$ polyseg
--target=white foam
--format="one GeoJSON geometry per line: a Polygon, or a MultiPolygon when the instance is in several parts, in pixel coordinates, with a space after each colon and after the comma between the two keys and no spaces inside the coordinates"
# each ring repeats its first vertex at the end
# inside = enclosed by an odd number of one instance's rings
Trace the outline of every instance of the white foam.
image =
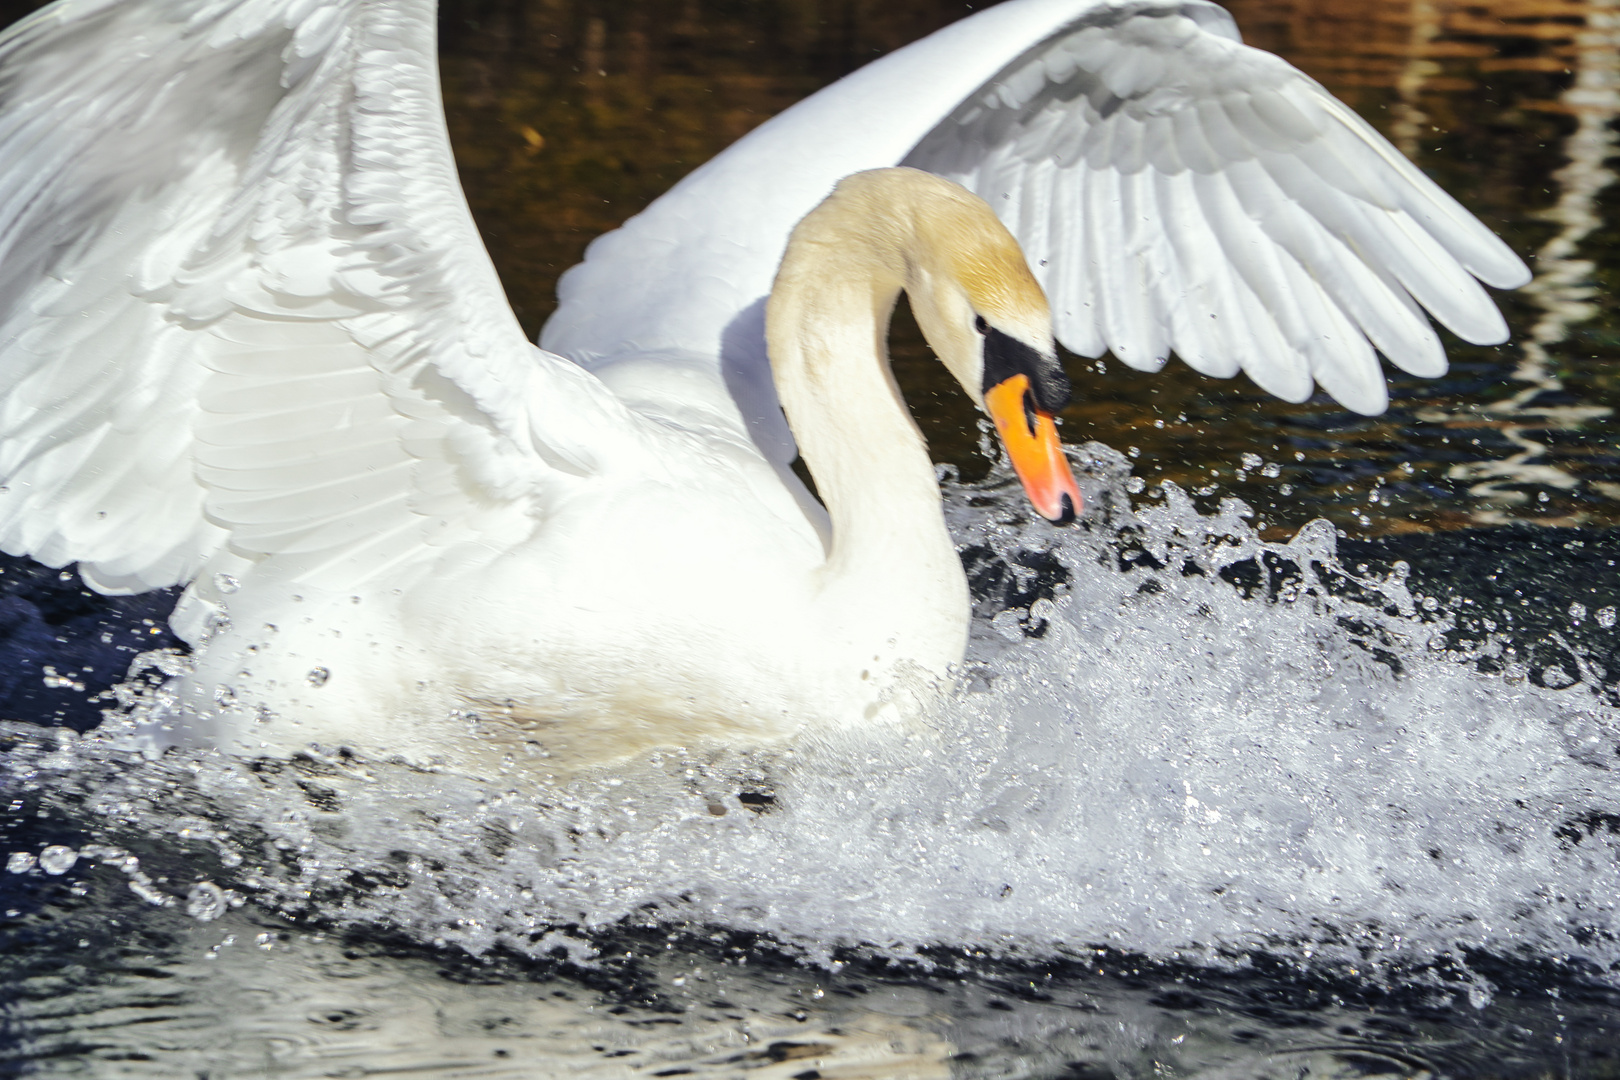
{"type": "Polygon", "coordinates": [[[771,934],[825,960],[837,946],[864,943],[905,953],[930,944],[1021,955],[1077,952],[1099,943],[1151,955],[1233,964],[1258,949],[1367,974],[1446,959],[1468,948],[1615,962],[1620,844],[1600,814],[1620,814],[1614,774],[1620,719],[1585,680],[1558,691],[1533,684],[1511,660],[1498,675],[1439,645],[1446,622],[1424,614],[1399,578],[1355,582],[1332,559],[1333,530],[1319,522],[1287,545],[1261,543],[1234,501],[1203,517],[1176,491],[1126,504],[1124,458],[1095,444],[1087,449],[1094,528],[1061,530],[1028,520],[1004,478],[950,489],[951,522],[961,538],[1009,557],[1045,550],[1068,571],[1068,588],[1028,610],[981,621],[960,690],[926,732],[808,742],[790,750],[692,758],[672,751],[611,774],[534,788],[524,761],[501,786],[332,755],[266,768],[203,755],[149,762],[118,748],[117,725],[68,749],[13,749],[9,769],[67,805],[87,792],[86,817],[103,844],[186,851],[199,876],[334,923],[384,923],[429,940],[589,957],[582,933],[626,919],[691,921],[771,934]],[[1304,570],[1273,599],[1247,598],[1214,571],[1265,552],[1304,570]],[[1352,583],[1355,600],[1323,586],[1334,575],[1352,583]],[[1016,628],[1045,620],[1044,636],[1028,639],[1016,628]],[[1154,555],[1121,569],[1125,548],[1154,555]]]}

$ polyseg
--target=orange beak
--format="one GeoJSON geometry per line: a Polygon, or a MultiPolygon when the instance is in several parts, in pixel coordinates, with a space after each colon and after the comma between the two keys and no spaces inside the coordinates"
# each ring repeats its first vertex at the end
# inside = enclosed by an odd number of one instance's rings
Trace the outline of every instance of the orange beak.
{"type": "Polygon", "coordinates": [[[1062,450],[1053,415],[1034,407],[1028,375],[1015,374],[985,392],[986,406],[1029,498],[1036,510],[1051,521],[1061,524],[1073,521],[1082,508],[1082,497],[1062,450]]]}

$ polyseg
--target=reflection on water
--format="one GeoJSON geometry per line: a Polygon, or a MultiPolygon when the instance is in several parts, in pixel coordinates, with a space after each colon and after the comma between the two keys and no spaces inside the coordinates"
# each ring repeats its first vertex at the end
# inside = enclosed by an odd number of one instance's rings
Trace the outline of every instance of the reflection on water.
{"type": "Polygon", "coordinates": [[[1610,995],[1588,991],[1561,996],[1530,988],[1481,1011],[1441,991],[1310,984],[1277,966],[1227,978],[1099,954],[1095,962],[1011,967],[949,956],[933,971],[855,960],[836,972],[802,967],[777,952],[722,934],[624,934],[612,940],[612,953],[581,968],[466,958],[382,941],[331,935],[236,911],[201,925],[172,913],[132,911],[101,873],[88,873],[75,898],[0,921],[0,969],[8,988],[0,1028],[0,1074],[46,1077],[207,1078],[415,1076],[501,1080],[612,1080],[681,1076],[733,1080],[944,1080],[955,1077],[1127,1080],[1191,1077],[1219,1080],[1357,1080],[1368,1078],[1606,1076],[1615,1064],[1620,1032],[1610,995]],[[67,960],[50,969],[24,961],[13,948],[21,938],[50,941],[67,960]]]}
{"type": "MultiPolygon", "coordinates": [[[[1448,472],[1453,479],[1473,482],[1467,492],[1482,501],[1472,517],[1483,524],[1506,524],[1513,516],[1501,508],[1527,504],[1532,489],[1573,491],[1582,481],[1566,469],[1546,462],[1548,445],[1532,436],[1545,431],[1578,432],[1583,424],[1610,415],[1613,409],[1600,405],[1557,402],[1568,397],[1564,381],[1557,376],[1552,349],[1568,340],[1572,327],[1592,318],[1602,310],[1603,295],[1592,279],[1596,263],[1579,255],[1581,244],[1602,225],[1596,198],[1616,179],[1606,164],[1615,147],[1614,119],[1620,112],[1620,7],[1611,0],[1590,0],[1582,26],[1574,32],[1573,81],[1558,101],[1576,118],[1576,128],[1563,143],[1568,162],[1551,175],[1560,196],[1543,217],[1562,228],[1535,254],[1536,279],[1524,290],[1543,311],[1521,344],[1521,358],[1511,377],[1526,386],[1506,399],[1480,407],[1479,411],[1511,421],[1499,431],[1518,451],[1503,460],[1459,463],[1448,472]]],[[[1591,487],[1610,499],[1620,498],[1620,484],[1594,478],[1591,487]]],[[[1580,524],[1589,518],[1585,511],[1541,519],[1546,524],[1580,524]]],[[[1423,418],[1444,420],[1450,417],[1428,415],[1423,418]]]]}
{"type": "Polygon", "coordinates": [[[199,925],[180,916],[131,911],[143,941],[116,944],[97,926],[121,900],[98,889],[91,919],[85,901],[8,921],[7,937],[42,931],[56,945],[57,970],[0,961],[9,986],[0,1069],[28,1063],[32,1076],[311,1077],[394,1075],[507,1078],[672,1076],[735,1076],[779,1080],[806,1076],[945,1080],[956,1048],[938,1032],[955,997],[914,986],[863,985],[828,996],[817,976],[778,956],[737,966],[748,951],[663,951],[660,943],[626,940],[612,960],[560,978],[552,965],[483,964],[390,943],[339,938],[235,912],[199,925]]]}
{"type": "Polygon", "coordinates": [[[1432,129],[1429,116],[1422,109],[1421,96],[1429,79],[1440,74],[1440,67],[1430,56],[1436,41],[1443,33],[1440,8],[1431,0],[1410,0],[1410,36],[1406,44],[1405,59],[1394,84],[1400,98],[1393,109],[1388,134],[1400,151],[1414,160],[1419,156],[1423,139],[1432,129]]]}

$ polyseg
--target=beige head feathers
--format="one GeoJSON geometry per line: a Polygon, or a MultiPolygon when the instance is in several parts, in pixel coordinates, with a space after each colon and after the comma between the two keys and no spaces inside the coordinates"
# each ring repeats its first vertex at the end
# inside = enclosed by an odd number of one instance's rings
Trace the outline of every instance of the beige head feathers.
{"type": "Polygon", "coordinates": [[[954,183],[914,168],[886,168],[853,174],[839,182],[832,194],[802,221],[791,236],[773,295],[796,292],[792,285],[837,289],[839,282],[859,282],[875,290],[874,303],[890,306],[903,288],[926,339],[966,391],[982,407],[982,348],[975,324],[978,316],[1044,354],[1053,353],[1048,304],[1016,241],[983,200],[954,183]]]}

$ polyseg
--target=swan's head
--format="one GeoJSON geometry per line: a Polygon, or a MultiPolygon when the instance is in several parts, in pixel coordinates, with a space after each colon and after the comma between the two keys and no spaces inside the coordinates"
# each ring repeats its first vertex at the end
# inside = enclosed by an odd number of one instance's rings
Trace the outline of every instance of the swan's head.
{"type": "Polygon", "coordinates": [[[914,194],[912,227],[916,234],[905,285],[914,315],[934,351],[974,401],[991,417],[1032,505],[1045,517],[1060,524],[1074,520],[1083,503],[1057,434],[1055,415],[1070,402],[1071,386],[1055,351],[1048,303],[1017,242],[984,201],[958,185],[913,169],[886,170],[914,194]]]}
{"type": "Polygon", "coordinates": [[[1055,416],[1069,401],[1070,384],[1056,355],[1047,300],[1015,239],[983,200],[955,183],[919,170],[901,167],[871,170],[846,177],[792,232],[767,308],[767,334],[782,400],[827,396],[821,407],[830,410],[833,379],[826,358],[859,352],[856,342],[829,340],[828,329],[850,323],[835,305],[871,302],[878,327],[885,326],[900,289],[905,291],[928,343],[974,401],[992,418],[1033,506],[1046,517],[1060,523],[1073,520],[1083,504],[1057,435],[1055,416]],[[806,352],[810,339],[822,341],[819,348],[806,352]]]}

